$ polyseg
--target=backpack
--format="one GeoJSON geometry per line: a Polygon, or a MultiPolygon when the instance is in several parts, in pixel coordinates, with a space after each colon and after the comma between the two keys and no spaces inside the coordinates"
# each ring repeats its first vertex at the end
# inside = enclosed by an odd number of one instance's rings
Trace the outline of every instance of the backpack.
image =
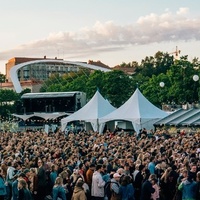
{"type": "Polygon", "coordinates": [[[119,188],[119,184],[115,182],[108,181],[105,185],[104,188],[104,195],[105,193],[104,197],[107,197],[108,200],[110,200],[113,192],[111,188],[111,183],[114,183],[118,185],[119,188]]]}

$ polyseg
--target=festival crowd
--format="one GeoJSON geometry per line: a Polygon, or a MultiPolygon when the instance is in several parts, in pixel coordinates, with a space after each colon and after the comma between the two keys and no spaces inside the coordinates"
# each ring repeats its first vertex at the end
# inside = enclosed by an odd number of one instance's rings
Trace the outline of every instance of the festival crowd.
{"type": "Polygon", "coordinates": [[[195,133],[191,134],[187,133],[169,135],[166,130],[158,130],[149,134],[144,128],[139,135],[121,130],[113,132],[107,131],[103,134],[83,131],[78,133],[69,132],[67,135],[60,131],[47,133],[40,131],[29,131],[16,133],[6,132],[0,133],[0,157],[1,161],[0,176],[0,200],[63,200],[152,200],[200,200],[200,133],[195,133]]]}

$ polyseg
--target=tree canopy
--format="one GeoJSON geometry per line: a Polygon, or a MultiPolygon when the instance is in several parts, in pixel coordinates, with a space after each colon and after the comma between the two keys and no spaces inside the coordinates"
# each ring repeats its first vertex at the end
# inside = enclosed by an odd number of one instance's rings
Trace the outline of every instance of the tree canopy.
{"type": "Polygon", "coordinates": [[[191,61],[188,60],[188,56],[182,56],[179,60],[175,59],[172,55],[158,51],[154,56],[146,56],[139,65],[135,60],[126,64],[124,62],[120,65],[122,68],[127,67],[134,67],[135,71],[132,75],[126,74],[122,71],[118,70],[113,70],[109,72],[95,71],[91,73],[87,70],[87,74],[80,71],[78,74],[69,73],[62,77],[55,75],[45,82],[41,90],[42,91],[68,91],[79,90],[87,93],[87,97],[90,99],[98,88],[104,97],[108,99],[112,104],[114,106],[119,107],[131,96],[137,87],[138,87],[145,96],[147,98],[155,105],[161,107],[161,103],[174,103],[181,104],[185,102],[194,102],[199,100],[199,83],[193,80],[193,75],[199,75],[199,62],[198,58],[195,58],[191,61]],[[164,87],[160,87],[160,82],[164,82],[164,87]]]}

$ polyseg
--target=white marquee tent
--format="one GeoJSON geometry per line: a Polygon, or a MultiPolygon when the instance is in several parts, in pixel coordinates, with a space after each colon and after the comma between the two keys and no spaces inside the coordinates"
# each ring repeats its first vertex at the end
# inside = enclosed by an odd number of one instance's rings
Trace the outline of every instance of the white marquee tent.
{"type": "Polygon", "coordinates": [[[69,122],[76,121],[83,121],[91,123],[92,127],[94,131],[99,131],[99,118],[100,118],[115,110],[117,108],[115,108],[110,104],[108,100],[104,99],[97,89],[97,91],[96,92],[90,101],[83,107],[79,110],[69,116],[62,119],[61,122],[61,127],[63,132],[69,122]]]}
{"type": "Polygon", "coordinates": [[[111,113],[99,119],[99,123],[102,127],[104,126],[106,122],[113,121],[118,121],[120,120],[127,121],[131,122],[134,129],[138,134],[140,129],[145,128],[148,130],[153,129],[153,124],[157,121],[167,116],[168,114],[164,111],[160,109],[155,106],[143,96],[139,89],[137,88],[132,96],[120,107],[111,113]]]}

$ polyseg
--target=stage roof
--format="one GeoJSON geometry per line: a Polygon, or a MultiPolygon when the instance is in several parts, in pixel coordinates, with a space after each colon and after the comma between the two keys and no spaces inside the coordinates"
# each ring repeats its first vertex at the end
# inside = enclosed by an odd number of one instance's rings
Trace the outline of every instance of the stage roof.
{"type": "Polygon", "coordinates": [[[31,98],[29,99],[38,98],[49,98],[64,97],[73,97],[75,94],[80,93],[82,92],[45,92],[43,93],[27,93],[23,94],[21,98],[23,99],[27,99],[31,98]]]}

